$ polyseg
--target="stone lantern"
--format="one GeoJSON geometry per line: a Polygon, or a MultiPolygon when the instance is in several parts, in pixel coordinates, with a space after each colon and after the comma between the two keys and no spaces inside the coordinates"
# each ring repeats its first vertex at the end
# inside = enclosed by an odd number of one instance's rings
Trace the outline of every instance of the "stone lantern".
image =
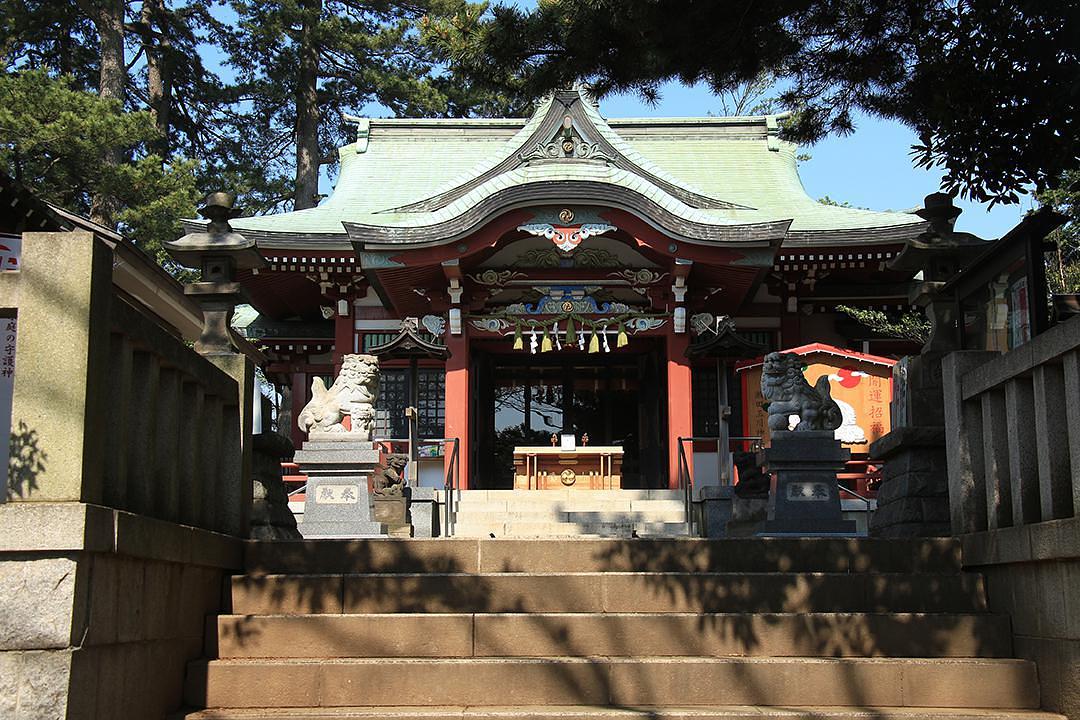
{"type": "Polygon", "coordinates": [[[915,213],[929,223],[929,228],[917,238],[908,242],[903,249],[889,264],[890,269],[922,272],[922,280],[913,289],[909,296],[911,302],[924,310],[931,325],[931,335],[922,353],[948,352],[959,348],[955,303],[953,299],[939,296],[937,291],[960,272],[972,259],[988,247],[988,242],[972,234],[954,231],[954,223],[963,210],[954,205],[951,195],[939,192],[926,196],[923,207],[915,213]]]}
{"type": "Polygon", "coordinates": [[[903,249],[889,264],[889,268],[922,273],[909,294],[909,302],[923,309],[931,325],[931,335],[920,354],[903,358],[893,369],[892,430],[870,446],[870,456],[883,464],[883,479],[878,491],[878,507],[871,520],[871,535],[887,537],[937,536],[950,534],[945,446],[944,403],[942,380],[942,358],[960,347],[961,320],[954,297],[941,292],[942,288],[989,246],[989,242],[972,234],[954,231],[954,223],[961,212],[947,193],[933,193],[925,198],[924,207],[916,213],[928,222],[929,228],[917,238],[908,242],[903,249]]]}
{"type": "Polygon", "coordinates": [[[242,300],[241,287],[235,280],[237,271],[265,267],[265,262],[255,247],[255,242],[234,231],[228,222],[241,214],[234,206],[236,197],[228,193],[219,192],[208,195],[198,213],[209,221],[204,231],[189,233],[176,241],[165,243],[165,249],[175,261],[184,266],[201,269],[201,281],[185,285],[185,293],[193,298],[202,310],[204,323],[201,336],[195,343],[195,351],[205,355],[231,354],[237,352],[230,337],[230,324],[236,305],[242,300]]]}

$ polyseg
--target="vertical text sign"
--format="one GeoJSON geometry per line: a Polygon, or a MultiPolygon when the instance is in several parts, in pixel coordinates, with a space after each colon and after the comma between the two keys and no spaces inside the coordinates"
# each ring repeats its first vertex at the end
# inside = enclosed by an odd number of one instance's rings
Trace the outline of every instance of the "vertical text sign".
{"type": "MultiPolygon", "coordinates": [[[[8,475],[12,418],[12,400],[13,394],[17,321],[15,316],[0,316],[0,331],[2,335],[0,346],[0,466],[4,471],[4,488],[0,495],[0,502],[6,500],[9,484],[8,475]]],[[[0,236],[0,272],[9,272],[18,271],[21,258],[21,236],[0,236]]]]}

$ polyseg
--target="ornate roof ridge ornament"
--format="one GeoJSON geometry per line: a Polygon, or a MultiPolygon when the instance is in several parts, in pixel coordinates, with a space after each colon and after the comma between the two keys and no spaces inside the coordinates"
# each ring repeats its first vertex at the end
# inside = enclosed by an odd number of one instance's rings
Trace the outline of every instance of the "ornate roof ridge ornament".
{"type": "Polygon", "coordinates": [[[706,312],[691,315],[689,324],[691,331],[695,338],[684,354],[688,357],[710,357],[731,359],[756,357],[764,355],[769,350],[766,346],[748,341],[738,335],[734,319],[727,315],[716,315],[706,312]]]}
{"type": "MultiPolygon", "coordinates": [[[[450,355],[447,346],[431,342],[421,335],[421,321],[414,317],[406,317],[401,320],[396,336],[384,343],[368,350],[370,355],[390,358],[411,357],[427,357],[444,359],[450,355]]],[[[440,316],[428,315],[423,318],[423,327],[437,337],[445,331],[445,319],[440,316]],[[438,328],[438,333],[434,332],[438,328]]]]}
{"type": "Polygon", "coordinates": [[[518,156],[524,163],[534,160],[576,159],[583,160],[601,160],[609,163],[614,162],[615,158],[601,149],[599,143],[587,141],[577,129],[570,114],[563,117],[562,127],[552,140],[546,143],[537,142],[531,150],[519,152],[518,156]]]}

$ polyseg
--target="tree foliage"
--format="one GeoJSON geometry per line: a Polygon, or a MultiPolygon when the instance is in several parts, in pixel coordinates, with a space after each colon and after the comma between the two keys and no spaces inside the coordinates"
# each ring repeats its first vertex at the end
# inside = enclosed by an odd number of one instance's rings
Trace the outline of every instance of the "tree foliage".
{"type": "Polygon", "coordinates": [[[1041,205],[1050,207],[1068,217],[1067,222],[1052,232],[1047,239],[1054,242],[1056,249],[1047,255],[1047,279],[1049,288],[1052,293],[1080,293],[1080,169],[1065,174],[1057,189],[1045,191],[1037,195],[1037,199],[1041,205]]]}
{"type": "Polygon", "coordinates": [[[891,316],[884,311],[839,305],[835,309],[851,317],[874,332],[887,337],[910,340],[924,345],[930,339],[931,324],[922,313],[914,312],[906,312],[896,316],[891,316]]]}
{"type": "Polygon", "coordinates": [[[73,88],[75,81],[68,76],[53,78],[41,69],[0,75],[0,168],[34,191],[43,199],[78,213],[89,214],[94,194],[101,193],[116,201],[118,227],[162,263],[166,258],[160,243],[178,236],[181,217],[191,217],[199,195],[193,161],[175,158],[164,164],[162,158],[146,151],[159,138],[150,112],[124,112],[117,101],[100,98],[95,94],[73,88]],[[129,160],[116,165],[100,161],[106,149],[117,150],[129,160]]]}
{"type": "Polygon", "coordinates": [[[457,14],[478,18],[487,6],[453,0],[0,0],[0,168],[24,181],[38,195],[126,233],[168,265],[160,244],[180,233],[178,218],[193,217],[196,199],[209,191],[229,190],[249,212],[314,206],[322,167],[336,163],[335,147],[348,141],[342,113],[357,113],[373,103],[396,115],[452,116],[508,113],[521,108],[510,96],[451,77],[439,63],[436,51],[422,41],[422,23],[457,14]]]}
{"type": "Polygon", "coordinates": [[[496,7],[487,15],[431,24],[425,31],[452,58],[454,67],[495,87],[508,82],[537,94],[579,79],[591,83],[596,93],[633,92],[654,101],[663,82],[703,83],[720,95],[773,73],[779,80],[780,104],[795,112],[783,129],[788,138],[810,144],[830,133],[850,133],[857,111],[901,121],[916,130],[921,143],[912,150],[918,166],[944,165],[943,188],[980,201],[1015,202],[1029,186],[1045,190],[1078,162],[1080,0],[1047,3],[1040,0],[804,0],[705,2],[680,0],[546,0],[529,13],[513,7],[496,7]]]}
{"type": "Polygon", "coordinates": [[[232,5],[239,17],[234,30],[225,37],[230,63],[238,73],[240,95],[248,100],[249,109],[244,115],[250,138],[260,145],[260,154],[271,167],[295,170],[294,208],[306,208],[317,203],[319,168],[337,163],[335,149],[348,141],[342,113],[354,113],[374,102],[399,116],[464,116],[478,113],[506,114],[516,107],[505,93],[480,89],[442,73],[431,48],[422,42],[418,25],[430,18],[477,15],[485,7],[460,0],[235,0],[232,5]]]}

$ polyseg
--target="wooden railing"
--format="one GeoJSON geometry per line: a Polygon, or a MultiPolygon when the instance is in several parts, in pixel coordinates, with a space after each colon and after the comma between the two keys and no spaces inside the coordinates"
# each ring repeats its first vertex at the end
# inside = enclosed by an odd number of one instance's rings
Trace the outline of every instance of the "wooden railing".
{"type": "Polygon", "coordinates": [[[951,353],[942,362],[946,417],[950,508],[953,533],[963,534],[1072,517],[1080,506],[1080,318],[1056,325],[1027,343],[1003,354],[969,351],[951,353]]]}
{"type": "MultiPolygon", "coordinates": [[[[117,250],[88,232],[24,234],[20,272],[0,274],[0,313],[16,318],[17,332],[12,420],[12,456],[5,500],[12,502],[87,502],[231,535],[246,535],[251,502],[250,457],[250,404],[253,374],[250,361],[241,355],[203,357],[189,347],[178,330],[113,282],[117,250]]],[[[183,304],[184,298],[175,285],[158,287],[157,305],[183,304]]]]}

